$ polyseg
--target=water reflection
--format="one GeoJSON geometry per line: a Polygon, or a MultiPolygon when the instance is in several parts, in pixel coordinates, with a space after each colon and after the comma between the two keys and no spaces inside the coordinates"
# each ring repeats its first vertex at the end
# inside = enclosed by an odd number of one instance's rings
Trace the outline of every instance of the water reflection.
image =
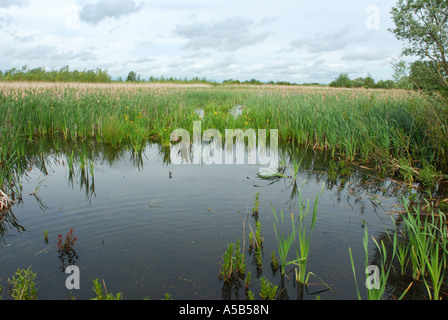
{"type": "MultiPolygon", "coordinates": [[[[359,206],[362,211],[366,204],[372,205],[376,201],[381,208],[380,197],[393,197],[399,192],[408,192],[398,184],[377,177],[370,171],[347,165],[344,171],[329,172],[332,163],[331,156],[324,152],[316,152],[308,150],[292,150],[289,146],[279,145],[279,166],[275,173],[270,175],[258,175],[254,187],[267,187],[273,185],[284,185],[283,191],[289,194],[288,202],[291,210],[296,203],[300,188],[307,182],[313,181],[319,184],[325,184],[327,190],[333,191],[337,202],[345,201],[350,207],[359,206]],[[295,163],[300,165],[294,169],[295,163]]],[[[147,158],[146,153],[149,149],[156,149],[159,158],[166,167],[171,164],[172,151],[169,146],[163,146],[159,144],[149,144],[147,148],[139,152],[131,152],[131,146],[123,145],[122,149],[94,141],[80,141],[74,144],[64,142],[53,138],[37,143],[29,143],[26,156],[19,158],[16,169],[13,175],[17,175],[19,180],[30,180],[29,173],[33,170],[40,172],[43,182],[53,166],[59,166],[66,167],[68,171],[68,185],[73,188],[77,185],[84,194],[86,200],[89,205],[96,196],[95,173],[95,165],[106,165],[112,167],[116,163],[125,159],[140,171],[144,171],[144,163],[147,158]]],[[[15,220],[11,209],[8,214],[2,214],[2,232],[0,236],[4,242],[6,231],[10,226],[22,231],[25,229],[15,220]]],[[[244,141],[235,140],[232,150],[226,150],[241,159],[246,159],[243,163],[247,164],[248,148],[244,141]]],[[[37,202],[41,210],[46,211],[50,207],[39,195],[39,180],[36,184],[36,191],[31,194],[37,202]]],[[[23,202],[22,194],[16,194],[19,204],[23,202]]],[[[201,162],[200,166],[207,166],[206,162],[201,162]]],[[[208,145],[204,143],[205,151],[208,145]]],[[[172,172],[168,178],[172,178],[172,172]]]]}
{"type": "MultiPolygon", "coordinates": [[[[146,170],[161,170],[152,168],[148,163],[149,157],[155,154],[160,165],[167,168],[167,172],[153,179],[166,179],[167,185],[156,181],[156,187],[173,194],[169,199],[173,202],[178,201],[184,216],[192,217],[184,195],[199,203],[204,194],[195,194],[196,189],[207,177],[208,170],[197,170],[212,165],[202,162],[198,165],[191,164],[179,166],[179,170],[173,173],[170,147],[157,144],[148,144],[147,148],[139,152],[133,152],[131,146],[123,145],[120,149],[95,141],[80,141],[74,144],[69,144],[52,138],[42,143],[30,143],[27,154],[19,160],[17,169],[18,177],[21,181],[29,181],[38,189],[31,197],[45,213],[58,208],[52,208],[48,198],[42,197],[38,187],[55,169],[66,173],[68,187],[74,189],[78,187],[88,207],[101,193],[101,184],[109,183],[109,169],[125,162],[142,173],[146,170]],[[198,176],[195,181],[189,176],[180,182],[180,186],[191,193],[183,192],[177,197],[178,190],[173,187],[183,173],[191,169],[198,176]],[[39,178],[35,183],[30,173],[39,178]]],[[[293,150],[285,145],[279,145],[279,165],[274,175],[256,175],[248,179],[243,172],[240,180],[249,181],[258,190],[280,189],[285,196],[281,198],[288,210],[293,211],[298,204],[300,190],[310,184],[324,185],[329,195],[328,202],[343,203],[349,210],[359,210],[361,215],[370,210],[384,213],[391,209],[383,201],[389,198],[393,198],[401,193],[405,194],[410,191],[399,184],[377,175],[372,171],[345,163],[335,163],[331,155],[326,153],[312,150],[293,150]]],[[[179,215],[170,215],[168,219],[174,219],[168,223],[159,225],[157,219],[151,220],[142,209],[135,215],[130,216],[136,221],[128,231],[138,239],[138,250],[132,254],[136,256],[148,253],[156,256],[158,251],[150,246],[161,238],[164,243],[177,231],[186,228],[193,233],[200,233],[195,226],[185,226],[179,215]],[[140,229],[152,223],[155,229],[140,229]],[[148,230],[157,233],[157,236],[148,235],[148,230]]],[[[293,273],[289,273],[274,283],[279,286],[278,299],[304,299],[308,296],[314,298],[328,290],[320,285],[307,286],[303,287],[296,284],[293,273]]],[[[125,219],[129,203],[136,200],[131,192],[126,192],[127,202],[121,205],[119,201],[111,202],[102,202],[100,208],[106,213],[99,219],[107,231],[120,229],[125,219]],[[116,211],[122,211],[116,221],[108,222],[110,205],[120,206],[116,211]]],[[[0,216],[0,238],[2,245],[7,245],[13,232],[26,233],[26,229],[13,213],[14,207],[0,216]]],[[[224,299],[246,299],[244,280],[235,282],[221,284],[221,294],[224,299]]],[[[247,251],[247,263],[254,266],[253,276],[254,282],[264,275],[272,278],[280,276],[277,271],[256,264],[255,250],[247,251]]],[[[61,271],[69,265],[78,263],[79,256],[77,251],[57,253],[61,271]]],[[[249,165],[247,160],[248,150],[247,145],[238,145],[236,140],[232,154],[246,157],[242,168],[260,167],[257,165],[249,165]]],[[[151,214],[163,210],[158,201],[159,196],[150,194],[146,200],[145,209],[151,208],[151,214]]],[[[236,208],[229,208],[234,199],[229,196],[223,199],[220,209],[228,213],[225,217],[231,219],[229,212],[236,208]]],[[[398,294],[401,287],[406,285],[406,280],[394,279],[397,285],[390,288],[389,296],[398,294]]],[[[331,221],[326,232],[337,237],[351,237],[338,230],[332,230],[331,221]]],[[[120,185],[120,181],[111,178],[117,189],[128,188],[132,183],[120,185]]],[[[250,221],[252,228],[259,221],[267,218],[254,215],[250,221]]],[[[208,191],[226,195],[226,191],[214,186],[208,191]]],[[[221,222],[231,224],[224,219],[224,213],[213,217],[221,222]]],[[[186,231],[176,240],[180,243],[186,242],[182,235],[186,238],[186,231]]],[[[159,250],[166,254],[169,250],[163,242],[163,247],[159,250]]],[[[263,259],[269,259],[270,251],[263,253],[263,259]]],[[[375,264],[377,257],[372,255],[369,263],[375,264]]],[[[94,250],[83,255],[95,256],[97,252],[94,250]]],[[[17,204],[25,204],[22,196],[17,204]]],[[[215,247],[215,250],[221,250],[222,244],[215,247]]],[[[171,266],[173,261],[163,261],[171,266]]],[[[214,252],[213,258],[222,253],[214,252]]],[[[98,230],[89,230],[92,235],[98,230]]],[[[150,189],[147,193],[159,191],[150,189]]],[[[214,204],[206,204],[207,209],[214,204]]],[[[199,220],[204,220],[204,216],[200,216],[199,220]]],[[[163,211],[167,216],[170,211],[163,211]]],[[[170,200],[163,199],[164,204],[170,200]]],[[[224,186],[231,189],[235,186],[224,186]]],[[[158,257],[158,261],[165,259],[158,257]]],[[[380,237],[387,238],[386,234],[380,237]]]]}
{"type": "Polygon", "coordinates": [[[7,240],[9,238],[10,234],[10,230],[14,230],[20,233],[22,233],[26,231],[25,227],[20,224],[19,224],[18,220],[15,216],[12,207],[8,209],[0,212],[0,244],[3,246],[8,246],[9,244],[7,240]]]}

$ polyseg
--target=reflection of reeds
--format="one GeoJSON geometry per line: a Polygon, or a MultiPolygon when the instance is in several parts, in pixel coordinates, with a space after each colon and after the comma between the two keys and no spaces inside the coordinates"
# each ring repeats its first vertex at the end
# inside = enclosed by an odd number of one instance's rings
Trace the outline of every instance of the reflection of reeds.
{"type": "Polygon", "coordinates": [[[201,116],[202,130],[213,128],[223,132],[227,128],[256,129],[279,129],[279,139],[287,142],[336,153],[347,159],[367,162],[374,160],[384,163],[385,159],[399,159],[403,157],[423,158],[428,157],[438,160],[436,152],[441,149],[428,134],[430,128],[422,115],[426,111],[424,101],[419,101],[419,96],[404,91],[358,90],[339,90],[296,87],[292,88],[276,86],[263,87],[220,87],[162,84],[60,84],[0,83],[0,133],[3,138],[0,144],[0,161],[4,160],[11,150],[17,150],[17,156],[23,155],[26,141],[32,141],[44,136],[61,136],[68,141],[76,141],[82,139],[93,139],[111,144],[116,147],[125,142],[131,144],[134,151],[140,151],[148,140],[155,139],[169,146],[171,131],[177,128],[192,130],[192,122],[199,119],[196,109],[204,110],[201,116]],[[233,106],[245,105],[237,117],[232,114],[233,106]],[[423,102],[416,108],[412,101],[423,102]]]}

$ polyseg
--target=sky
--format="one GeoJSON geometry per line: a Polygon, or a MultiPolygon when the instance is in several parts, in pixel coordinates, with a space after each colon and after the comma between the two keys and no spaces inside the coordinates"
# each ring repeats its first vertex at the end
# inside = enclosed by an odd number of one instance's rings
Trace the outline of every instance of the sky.
{"type": "Polygon", "coordinates": [[[119,77],[125,79],[130,71],[134,71],[146,80],[151,76],[156,77],[192,78],[197,77],[220,82],[227,79],[270,81],[288,81],[292,83],[329,83],[342,73],[348,73],[351,78],[364,77],[369,74],[376,80],[392,79],[393,71],[392,62],[400,56],[403,45],[388,29],[394,27],[390,12],[395,1],[387,0],[275,0],[99,0],[0,0],[0,70],[43,67],[49,70],[69,66],[70,70],[105,69],[115,79],[119,77]]]}

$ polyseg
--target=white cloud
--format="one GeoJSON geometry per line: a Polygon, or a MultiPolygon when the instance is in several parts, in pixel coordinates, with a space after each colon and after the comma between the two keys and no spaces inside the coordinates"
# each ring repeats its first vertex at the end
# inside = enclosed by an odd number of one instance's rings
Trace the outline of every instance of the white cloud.
{"type": "Polygon", "coordinates": [[[185,49],[194,50],[200,50],[205,48],[212,49],[219,51],[233,51],[262,42],[267,39],[270,31],[265,31],[259,32],[254,30],[255,22],[243,17],[228,17],[219,21],[205,22],[206,23],[197,22],[181,25],[177,25],[174,31],[175,34],[187,40],[187,42],[184,46],[185,49]]]}
{"type": "Polygon", "coordinates": [[[28,0],[0,0],[0,8],[10,8],[8,7],[16,6],[20,7],[24,6],[28,4],[28,0]]]}
{"type": "Polygon", "coordinates": [[[391,54],[387,49],[380,47],[375,48],[368,46],[360,47],[353,50],[344,52],[341,57],[342,60],[353,61],[377,61],[389,58],[391,54]]]}
{"type": "Polygon", "coordinates": [[[369,71],[376,80],[390,78],[393,72],[387,62],[400,55],[401,45],[387,29],[392,23],[388,17],[391,5],[389,0],[376,0],[380,13],[380,28],[371,30],[365,26],[369,16],[365,9],[372,4],[370,0],[347,0],[340,2],[326,0],[311,2],[300,0],[257,1],[253,0],[71,0],[0,0],[0,70],[19,68],[26,64],[30,68],[36,67],[57,68],[67,65],[72,69],[85,69],[106,68],[113,77],[126,77],[131,70],[147,79],[150,75],[181,78],[188,77],[204,77],[218,81],[229,79],[249,80],[253,78],[263,81],[318,82],[329,83],[342,72],[365,74],[369,71]]]}
{"type": "Polygon", "coordinates": [[[305,49],[309,52],[314,53],[336,51],[345,50],[348,46],[362,42],[367,41],[370,37],[368,33],[366,32],[362,34],[353,34],[351,27],[346,26],[339,30],[334,32],[322,33],[317,33],[311,39],[310,37],[295,39],[291,41],[291,47],[295,49],[305,49]]]}
{"type": "Polygon", "coordinates": [[[92,24],[96,24],[106,18],[118,18],[137,12],[142,8],[143,4],[137,4],[130,0],[98,0],[97,2],[84,4],[81,8],[79,12],[79,16],[81,20],[92,24]]]}
{"type": "Polygon", "coordinates": [[[67,6],[66,13],[67,15],[65,23],[67,28],[71,30],[75,30],[80,28],[80,16],[79,18],[80,7],[78,6],[73,5],[68,7],[67,6]]]}

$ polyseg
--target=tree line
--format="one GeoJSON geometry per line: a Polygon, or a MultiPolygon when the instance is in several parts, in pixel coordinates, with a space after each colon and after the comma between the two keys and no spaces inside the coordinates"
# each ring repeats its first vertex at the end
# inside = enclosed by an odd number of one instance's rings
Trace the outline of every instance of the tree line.
{"type": "Polygon", "coordinates": [[[86,70],[81,71],[75,70],[70,70],[68,66],[63,67],[58,70],[52,69],[51,71],[41,67],[29,69],[25,64],[21,69],[13,68],[2,72],[0,69],[0,81],[35,81],[58,82],[85,82],[96,83],[111,82],[112,78],[108,73],[108,71],[98,68],[94,70],[86,70]]]}
{"type": "Polygon", "coordinates": [[[348,73],[341,73],[335,80],[330,83],[330,87],[358,88],[372,88],[391,89],[397,87],[396,81],[391,80],[381,80],[377,82],[372,78],[370,74],[365,77],[360,77],[353,79],[349,77],[348,73]]]}
{"type": "Polygon", "coordinates": [[[437,66],[433,61],[422,60],[418,60],[411,63],[407,63],[403,60],[393,61],[394,74],[393,76],[394,80],[381,80],[377,82],[369,74],[365,77],[359,77],[352,80],[347,73],[341,73],[335,80],[330,83],[330,87],[355,88],[361,88],[400,89],[414,90],[437,91],[448,93],[448,88],[443,79],[439,74],[437,66]]]}
{"type": "MultiPolygon", "coordinates": [[[[121,82],[153,82],[186,83],[196,83],[219,84],[218,82],[203,78],[195,77],[188,79],[187,77],[183,78],[178,78],[161,76],[159,77],[151,76],[147,79],[145,79],[134,71],[130,71],[126,78],[119,77],[114,79],[109,75],[107,70],[103,70],[99,68],[95,69],[79,71],[77,70],[70,70],[69,66],[65,66],[57,70],[56,69],[48,70],[42,67],[29,69],[25,64],[21,69],[15,68],[10,69],[3,72],[0,69],[0,81],[32,81],[59,82],[77,82],[98,83],[121,82]]],[[[364,86],[373,87],[374,80],[368,80],[371,78],[350,80],[347,74],[340,74],[342,75],[330,85],[340,87],[359,87],[364,86]]],[[[254,79],[242,81],[235,79],[228,79],[220,82],[225,85],[237,84],[258,85],[298,85],[287,81],[272,81],[264,82],[254,79]]],[[[380,87],[393,87],[393,81],[386,81],[386,85],[380,87]]],[[[300,85],[313,85],[318,86],[324,84],[316,83],[306,83],[300,85]]],[[[382,84],[379,81],[377,85],[382,84]]]]}

